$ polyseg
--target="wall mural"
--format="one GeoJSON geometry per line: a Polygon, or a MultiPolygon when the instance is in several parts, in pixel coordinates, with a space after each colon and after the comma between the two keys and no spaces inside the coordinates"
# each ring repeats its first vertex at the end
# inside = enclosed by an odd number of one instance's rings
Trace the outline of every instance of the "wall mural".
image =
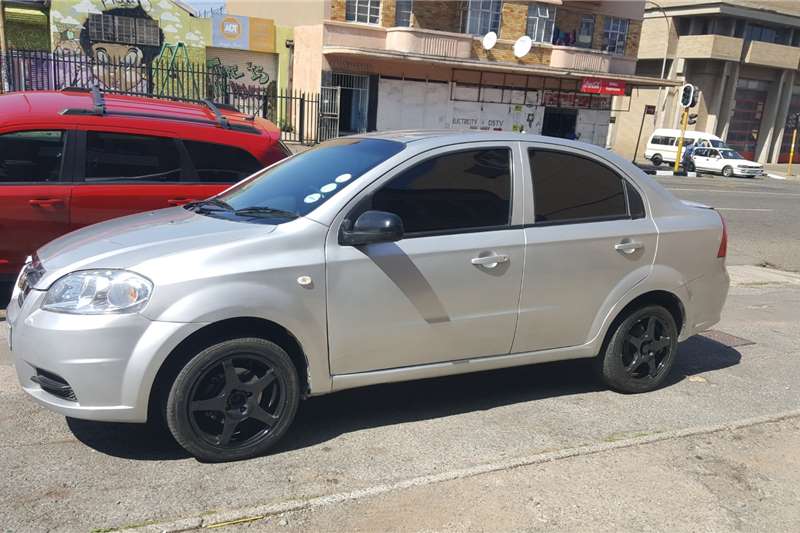
{"type": "MultiPolygon", "coordinates": [[[[170,0],[52,0],[50,12],[52,48],[56,57],[66,59],[57,63],[58,75],[65,85],[89,85],[96,83],[107,89],[134,92],[146,92],[150,89],[159,94],[178,91],[168,80],[148,79],[148,73],[155,64],[158,68],[153,77],[168,75],[166,70],[190,63],[202,65],[205,61],[205,47],[210,41],[210,25],[207,19],[196,18],[170,0]]],[[[180,87],[181,92],[203,90],[192,83],[190,87],[180,87]]]]}
{"type": "Polygon", "coordinates": [[[277,75],[277,55],[241,50],[234,50],[222,48],[208,48],[206,52],[208,57],[207,64],[209,70],[220,74],[220,78],[226,80],[230,92],[241,95],[248,94],[261,94],[274,86],[277,75]]]}

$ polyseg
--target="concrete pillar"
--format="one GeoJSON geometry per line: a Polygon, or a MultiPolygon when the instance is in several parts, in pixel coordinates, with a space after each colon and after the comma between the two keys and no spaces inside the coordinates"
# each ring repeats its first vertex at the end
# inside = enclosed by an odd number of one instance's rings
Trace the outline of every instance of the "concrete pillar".
{"type": "Polygon", "coordinates": [[[723,105],[723,96],[725,92],[727,79],[730,73],[731,67],[731,62],[724,61],[722,67],[722,71],[714,89],[714,93],[711,99],[707,101],[707,109],[706,126],[705,130],[710,133],[715,134],[719,123],[720,115],[723,105]]]}
{"type": "Polygon", "coordinates": [[[769,159],[769,149],[775,134],[775,124],[778,112],[779,104],[787,82],[789,71],[783,69],[779,75],[777,80],[771,84],[765,104],[756,145],[755,158],[759,163],[767,163],[769,159]]]}
{"type": "Polygon", "coordinates": [[[775,134],[769,158],[769,163],[777,163],[780,156],[780,152],[790,105],[796,76],[796,71],[783,71],[787,73],[786,80],[783,86],[774,127],[775,134]]]}
{"type": "Polygon", "coordinates": [[[716,135],[726,141],[735,104],[735,95],[739,77],[740,67],[740,63],[731,63],[730,65],[728,77],[725,84],[725,89],[722,96],[722,103],[716,129],[716,135]]]}

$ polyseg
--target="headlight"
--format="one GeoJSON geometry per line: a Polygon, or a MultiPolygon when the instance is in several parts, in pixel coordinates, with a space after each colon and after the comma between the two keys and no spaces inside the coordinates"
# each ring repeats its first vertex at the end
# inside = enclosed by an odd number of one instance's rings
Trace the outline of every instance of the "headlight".
{"type": "Polygon", "coordinates": [[[89,270],[70,273],[57,281],[49,288],[41,309],[57,312],[75,314],[104,314],[136,312],[146,304],[152,292],[153,285],[149,280],[137,274],[122,270],[89,270]]]}

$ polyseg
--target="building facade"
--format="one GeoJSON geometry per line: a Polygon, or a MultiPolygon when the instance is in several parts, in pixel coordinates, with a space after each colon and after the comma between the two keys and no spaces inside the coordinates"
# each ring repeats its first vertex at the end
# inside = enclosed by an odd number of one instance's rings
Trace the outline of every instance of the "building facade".
{"type": "MultiPolygon", "coordinates": [[[[638,55],[637,73],[641,75],[659,75],[666,54],[668,79],[681,83],[692,83],[701,89],[699,105],[691,111],[698,115],[694,129],[718,135],[746,157],[764,163],[784,162],[788,159],[791,131],[786,128],[787,118],[800,110],[800,1],[762,0],[712,1],[690,0],[658,0],[665,12],[647,5],[638,55]]],[[[633,93],[631,112],[617,117],[610,139],[614,149],[633,159],[644,105],[657,105],[655,120],[646,120],[637,157],[642,158],[646,140],[654,127],[679,128],[680,111],[677,88],[659,93],[657,89],[640,88],[633,93]]]]}
{"type": "Polygon", "coordinates": [[[573,138],[605,146],[614,95],[625,95],[638,86],[659,86],[661,80],[634,74],[645,1],[585,1],[571,0],[511,1],[489,0],[442,1],[410,0],[333,0],[323,3],[323,19],[294,27],[294,87],[322,94],[323,102],[329,102],[338,134],[378,130],[414,128],[464,128],[521,131],[573,138]],[[492,31],[496,38],[483,38],[492,31]]]}

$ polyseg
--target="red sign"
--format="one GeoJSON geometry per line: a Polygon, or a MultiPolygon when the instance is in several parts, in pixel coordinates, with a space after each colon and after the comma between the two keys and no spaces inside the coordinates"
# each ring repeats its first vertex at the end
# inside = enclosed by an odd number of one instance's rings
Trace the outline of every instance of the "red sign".
{"type": "Polygon", "coordinates": [[[593,78],[584,78],[582,81],[580,90],[584,93],[595,94],[600,94],[617,96],[621,96],[625,94],[626,83],[624,81],[593,78]]]}

